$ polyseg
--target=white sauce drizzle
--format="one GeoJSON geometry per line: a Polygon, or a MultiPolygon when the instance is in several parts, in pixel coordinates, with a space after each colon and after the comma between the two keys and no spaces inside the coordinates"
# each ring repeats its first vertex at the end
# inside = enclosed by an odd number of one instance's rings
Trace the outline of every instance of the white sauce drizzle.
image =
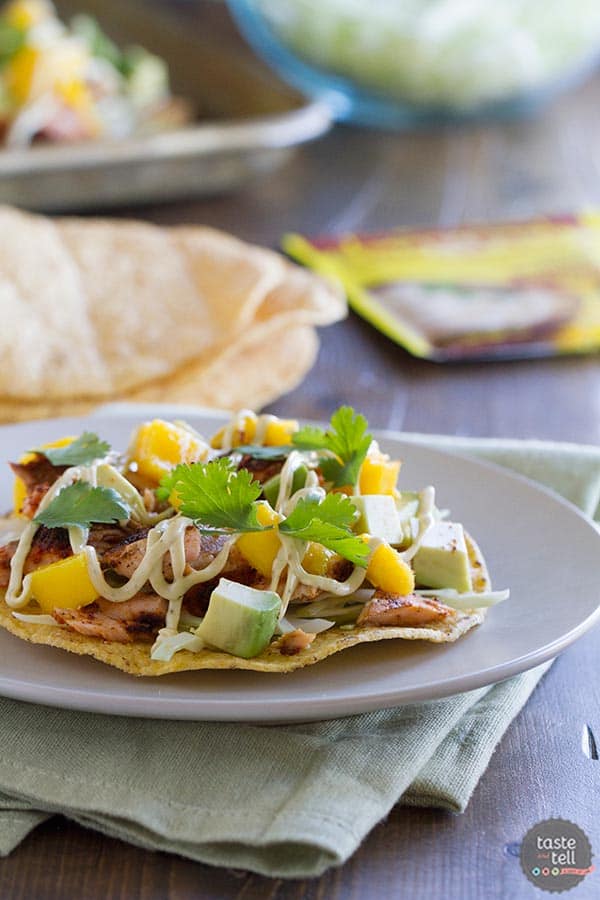
{"type": "MultiPolygon", "coordinates": [[[[16,550],[11,560],[10,569],[10,577],[5,598],[7,605],[13,609],[19,609],[26,605],[30,596],[30,575],[23,577],[23,570],[26,558],[31,548],[33,538],[39,526],[36,522],[32,521],[27,524],[21,536],[16,550]]],[[[67,469],[51,487],[44,496],[38,507],[38,514],[44,511],[57,494],[65,487],[77,480],[82,479],[90,467],[79,466],[67,469]]],[[[77,543],[80,536],[69,533],[71,541],[77,543]]]]}
{"type": "MultiPolygon", "coordinates": [[[[299,451],[294,450],[288,456],[280,472],[280,483],[279,490],[275,506],[277,512],[281,512],[289,499],[292,492],[294,475],[297,469],[307,464],[304,457],[299,451]]],[[[311,473],[313,474],[316,479],[316,473],[311,473]]]]}

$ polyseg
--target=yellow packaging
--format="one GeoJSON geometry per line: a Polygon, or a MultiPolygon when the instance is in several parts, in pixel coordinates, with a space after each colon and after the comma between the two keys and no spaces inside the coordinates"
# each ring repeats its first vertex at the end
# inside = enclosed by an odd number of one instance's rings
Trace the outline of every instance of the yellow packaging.
{"type": "Polygon", "coordinates": [[[342,282],[353,310],[414,355],[441,362],[468,359],[515,358],[596,351],[600,346],[600,212],[591,211],[580,214],[521,222],[425,231],[398,231],[372,236],[351,235],[337,240],[315,240],[296,235],[286,236],[282,245],[290,256],[323,274],[330,275],[342,282]]]}

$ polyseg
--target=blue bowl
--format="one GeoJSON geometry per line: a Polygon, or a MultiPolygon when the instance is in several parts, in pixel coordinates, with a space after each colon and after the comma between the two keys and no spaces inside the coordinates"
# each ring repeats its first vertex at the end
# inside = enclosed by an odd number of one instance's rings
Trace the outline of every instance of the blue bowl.
{"type": "MultiPolygon", "coordinates": [[[[538,87],[465,109],[424,105],[397,101],[384,94],[363,86],[353,80],[318,66],[304,59],[288,46],[272,27],[260,9],[257,0],[227,0],[231,12],[240,30],[252,47],[282,78],[305,94],[325,102],[330,108],[335,119],[367,126],[401,130],[445,124],[487,121],[504,121],[530,117],[538,113],[557,95],[583,82],[599,64],[600,49],[596,49],[565,74],[538,87]]],[[[278,0],[283,5],[287,0],[278,0]]]]}

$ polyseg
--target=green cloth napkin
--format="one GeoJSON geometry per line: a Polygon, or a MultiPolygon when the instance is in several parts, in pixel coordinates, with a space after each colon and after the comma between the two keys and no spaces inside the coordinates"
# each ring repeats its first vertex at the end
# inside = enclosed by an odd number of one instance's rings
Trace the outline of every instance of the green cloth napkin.
{"type": "MultiPolygon", "coordinates": [[[[312,877],[346,861],[374,825],[398,802],[462,811],[506,728],[522,707],[549,664],[495,685],[434,702],[408,705],[339,720],[287,726],[266,726],[160,721],[114,717],[53,709],[0,699],[0,852],[6,856],[40,821],[59,812],[84,825],[146,848],[165,850],[210,864],[248,869],[271,876],[312,877]]],[[[555,489],[593,517],[600,501],[600,449],[573,445],[404,435],[404,439],[493,460],[555,489]]]]}

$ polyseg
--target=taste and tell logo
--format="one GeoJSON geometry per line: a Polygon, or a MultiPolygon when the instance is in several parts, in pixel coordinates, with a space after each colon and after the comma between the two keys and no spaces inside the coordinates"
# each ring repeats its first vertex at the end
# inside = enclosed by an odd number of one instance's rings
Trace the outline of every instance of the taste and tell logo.
{"type": "Polygon", "coordinates": [[[591,846],[586,834],[579,826],[567,820],[557,819],[547,819],[533,826],[527,833],[521,842],[520,857],[521,867],[528,880],[537,887],[548,892],[563,892],[574,887],[593,871],[591,846]]]}

